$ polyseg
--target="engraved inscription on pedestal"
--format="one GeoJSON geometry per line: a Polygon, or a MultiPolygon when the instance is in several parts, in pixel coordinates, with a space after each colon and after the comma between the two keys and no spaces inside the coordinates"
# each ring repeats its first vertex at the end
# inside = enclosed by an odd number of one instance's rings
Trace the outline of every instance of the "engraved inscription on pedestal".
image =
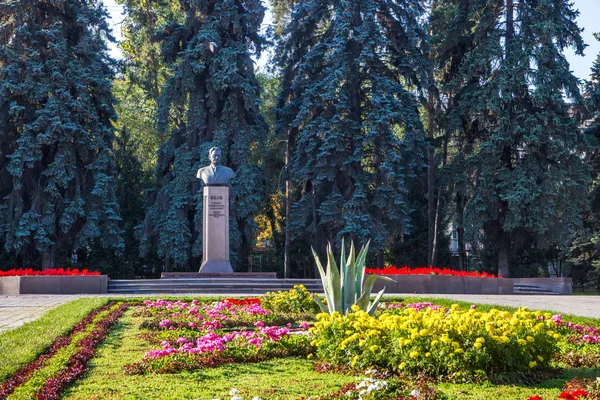
{"type": "Polygon", "coordinates": [[[209,217],[218,218],[225,218],[225,212],[224,212],[226,205],[223,201],[223,196],[213,195],[208,197],[208,213],[209,217]]]}

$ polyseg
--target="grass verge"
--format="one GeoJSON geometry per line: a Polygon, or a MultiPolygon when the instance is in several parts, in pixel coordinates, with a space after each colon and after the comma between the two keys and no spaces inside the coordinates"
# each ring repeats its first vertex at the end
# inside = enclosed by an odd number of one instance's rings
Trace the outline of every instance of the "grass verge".
{"type": "Polygon", "coordinates": [[[257,396],[263,399],[297,399],[301,397],[337,391],[344,383],[356,381],[354,377],[342,375],[317,373],[311,361],[303,358],[288,358],[253,364],[231,364],[216,368],[182,372],[174,374],[125,375],[122,367],[132,362],[140,361],[149,347],[148,343],[138,339],[139,326],[145,318],[133,318],[131,308],[124,315],[97,351],[96,355],[89,363],[90,369],[84,378],[77,382],[63,394],[63,399],[134,399],[149,398],[172,399],[229,399],[228,392],[234,387],[238,389],[242,398],[247,399],[257,396]]]}
{"type": "Polygon", "coordinates": [[[8,377],[28,363],[34,360],[40,355],[60,336],[67,334],[77,323],[93,310],[106,304],[110,300],[107,298],[82,298],[60,306],[48,312],[38,319],[15,329],[0,333],[0,382],[4,382],[8,377]]]}
{"type": "Polygon", "coordinates": [[[60,349],[52,358],[48,360],[42,368],[34,371],[27,381],[18,387],[8,398],[12,400],[21,399],[23,400],[35,398],[35,394],[43,387],[47,380],[53,378],[62,370],[66,368],[72,355],[76,353],[78,349],[80,341],[88,336],[96,327],[97,323],[120,306],[118,302],[109,309],[103,311],[95,316],[93,320],[86,326],[84,330],[74,335],[70,344],[60,349]]]}

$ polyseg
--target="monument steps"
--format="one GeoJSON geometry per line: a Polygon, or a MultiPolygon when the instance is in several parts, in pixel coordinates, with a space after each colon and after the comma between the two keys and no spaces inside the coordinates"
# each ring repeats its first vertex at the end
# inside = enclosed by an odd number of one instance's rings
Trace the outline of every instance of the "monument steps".
{"type": "Polygon", "coordinates": [[[219,294],[223,293],[236,294],[262,294],[275,291],[292,289],[296,285],[302,284],[310,291],[322,292],[322,285],[320,280],[293,279],[254,279],[250,278],[246,279],[242,278],[195,278],[185,279],[179,278],[167,279],[164,278],[160,279],[118,280],[109,280],[108,285],[108,293],[121,294],[149,294],[172,293],[196,293],[219,294]]]}
{"type": "Polygon", "coordinates": [[[562,293],[556,292],[544,287],[538,285],[532,284],[515,282],[513,288],[515,294],[528,294],[551,295],[558,295],[562,293]]]}

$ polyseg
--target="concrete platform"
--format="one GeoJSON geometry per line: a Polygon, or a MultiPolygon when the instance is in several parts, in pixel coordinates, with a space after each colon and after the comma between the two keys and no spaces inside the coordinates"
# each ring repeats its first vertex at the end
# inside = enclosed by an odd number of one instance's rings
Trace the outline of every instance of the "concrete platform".
{"type": "Polygon", "coordinates": [[[31,294],[98,294],[107,293],[108,279],[107,275],[96,275],[92,276],[80,275],[74,276],[18,276],[0,277],[0,294],[8,295],[31,294]]]}

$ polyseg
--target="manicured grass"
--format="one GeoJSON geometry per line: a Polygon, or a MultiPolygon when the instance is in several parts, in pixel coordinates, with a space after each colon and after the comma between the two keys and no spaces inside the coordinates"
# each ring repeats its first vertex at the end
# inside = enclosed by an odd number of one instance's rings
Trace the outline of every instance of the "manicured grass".
{"type": "Polygon", "coordinates": [[[70,344],[62,348],[46,363],[42,369],[36,370],[28,380],[22,385],[18,387],[12,395],[7,398],[10,400],[23,400],[35,398],[35,394],[43,387],[47,380],[54,377],[63,369],[67,367],[70,357],[78,351],[78,342],[86,337],[94,329],[96,324],[113,310],[119,307],[118,303],[108,310],[102,312],[95,316],[93,320],[88,324],[84,330],[74,335],[70,344]]]}
{"type": "Polygon", "coordinates": [[[110,300],[106,298],[82,298],[60,306],[50,311],[38,319],[15,329],[0,333],[0,382],[3,382],[13,373],[35,359],[53,343],[55,339],[71,330],[73,326],[93,310],[103,306],[110,300]]]}
{"type": "MultiPolygon", "coordinates": [[[[335,392],[345,383],[355,381],[356,377],[341,375],[316,373],[310,360],[299,358],[278,359],[256,364],[233,364],[216,368],[167,374],[128,375],[123,372],[123,366],[141,360],[145,352],[154,346],[138,338],[139,326],[146,318],[133,316],[132,307],[116,325],[89,364],[91,370],[64,393],[63,399],[129,399],[150,398],[173,399],[230,399],[229,390],[234,387],[240,390],[240,396],[247,400],[257,395],[263,399],[293,399],[335,392]]],[[[65,326],[63,334],[90,311],[105,304],[110,299],[82,299],[57,308],[40,319],[15,330],[0,334],[0,372],[3,379],[42,352],[59,334],[49,335],[58,325],[65,326]],[[28,356],[26,361],[7,369],[2,363],[9,359],[12,365],[17,353],[28,356]],[[32,337],[42,344],[35,350],[29,346],[32,337]]],[[[575,377],[579,378],[586,377],[593,379],[600,375],[600,368],[565,369],[559,378],[546,381],[536,386],[521,385],[467,384],[440,383],[435,387],[450,399],[481,400],[497,399],[524,400],[533,395],[539,395],[546,399],[556,399],[565,383],[575,377]]],[[[472,303],[436,298],[420,298],[403,297],[404,302],[431,302],[448,307],[455,303],[468,308],[472,303]]],[[[564,319],[578,323],[600,325],[600,320],[565,314],[564,319]]],[[[513,307],[478,304],[478,310],[499,309],[513,311],[513,307]]],[[[202,300],[219,300],[217,296],[202,300]]],[[[172,300],[189,300],[181,297],[176,297],[172,300]]]]}
{"type": "Polygon", "coordinates": [[[67,391],[63,398],[68,399],[132,399],[136,398],[185,399],[229,399],[228,394],[231,388],[237,388],[244,399],[250,399],[256,395],[264,399],[297,399],[304,396],[337,391],[344,383],[355,381],[355,377],[332,374],[316,373],[310,360],[295,358],[280,359],[256,364],[232,364],[221,367],[174,374],[127,375],[123,373],[123,367],[127,364],[141,360],[145,352],[150,348],[149,344],[138,339],[139,326],[144,319],[132,317],[133,310],[128,310],[98,350],[97,355],[90,361],[90,370],[86,376],[67,391]]]}
{"type": "Polygon", "coordinates": [[[532,386],[520,385],[494,385],[490,383],[474,384],[440,384],[436,385],[437,389],[452,399],[477,400],[503,399],[510,400],[526,400],[531,396],[538,395],[545,399],[557,399],[565,383],[576,377],[594,379],[600,375],[600,368],[580,368],[576,369],[570,368],[564,370],[559,378],[545,381],[540,384],[532,386]]]}

